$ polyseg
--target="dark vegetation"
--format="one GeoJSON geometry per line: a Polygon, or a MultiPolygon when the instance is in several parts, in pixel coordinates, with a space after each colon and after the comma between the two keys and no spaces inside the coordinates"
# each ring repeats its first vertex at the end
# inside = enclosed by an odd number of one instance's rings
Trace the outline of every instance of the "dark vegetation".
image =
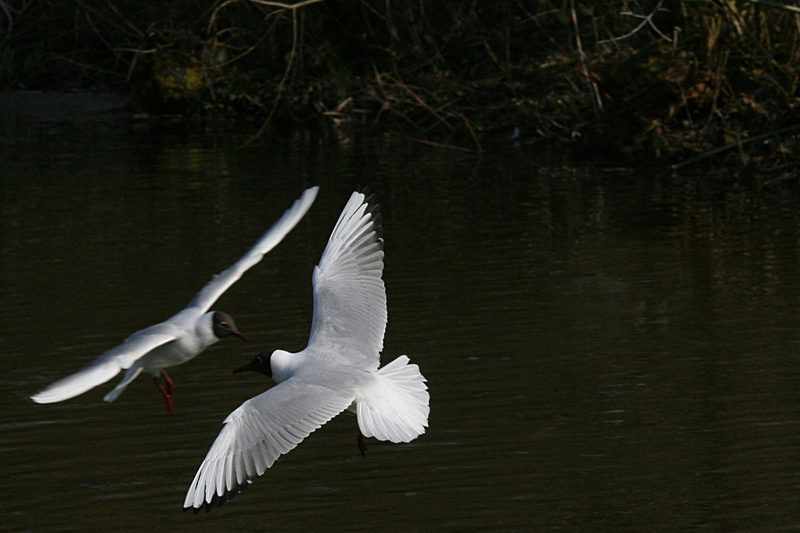
{"type": "Polygon", "coordinates": [[[479,151],[515,143],[550,142],[570,147],[578,154],[600,154],[635,162],[659,160],[679,165],[713,160],[746,168],[755,165],[793,176],[799,140],[800,8],[764,0],[435,0],[308,0],[290,5],[260,0],[172,1],[118,0],[0,0],[0,87],[7,89],[112,90],[129,92],[139,112],[234,117],[252,121],[257,131],[287,123],[322,121],[339,128],[355,124],[387,129],[428,142],[479,151]]]}

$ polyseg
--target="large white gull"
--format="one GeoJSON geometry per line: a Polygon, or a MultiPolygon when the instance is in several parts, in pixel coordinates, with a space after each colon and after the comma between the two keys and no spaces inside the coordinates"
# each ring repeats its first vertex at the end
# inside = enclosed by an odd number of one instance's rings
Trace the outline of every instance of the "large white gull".
{"type": "Polygon", "coordinates": [[[313,187],[306,190],[301,196],[240,260],[223,272],[215,276],[194,298],[186,308],[167,320],[134,333],[120,345],[105,352],[83,369],[55,382],[30,398],[40,404],[58,402],[72,398],[110,380],[122,370],[127,370],[121,382],[103,398],[108,402],[114,401],[143,370],[152,374],[156,384],[165,397],[167,411],[173,413],[173,383],[165,369],[189,361],[223,337],[234,336],[246,340],[245,336],[239,332],[233,319],[227,313],[209,310],[216,300],[250,268],[256,264],[290,232],[306,213],[316,198],[318,187],[313,187]],[[165,386],[159,382],[159,374],[165,378],[165,386]]]}
{"type": "Polygon", "coordinates": [[[297,354],[279,350],[261,354],[240,370],[255,370],[271,376],[278,385],[245,402],[225,419],[223,427],[198,470],[185,498],[184,507],[197,513],[203,506],[208,511],[232,498],[274,463],[279,456],[290,451],[312,432],[346,409],[356,412],[359,429],[359,447],[364,454],[363,435],[393,442],[409,442],[426,431],[429,412],[429,393],[418,367],[405,354],[379,369],[387,318],[386,297],[382,276],[384,256],[380,213],[374,199],[356,191],[351,196],[339,218],[312,278],[314,303],[312,327],[308,346],[297,354]]]}

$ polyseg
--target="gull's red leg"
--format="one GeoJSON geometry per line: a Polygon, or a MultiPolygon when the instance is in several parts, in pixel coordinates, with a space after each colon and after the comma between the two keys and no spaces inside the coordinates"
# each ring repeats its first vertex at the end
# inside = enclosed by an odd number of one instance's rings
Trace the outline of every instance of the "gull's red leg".
{"type": "Polygon", "coordinates": [[[166,387],[160,383],[158,376],[154,376],[154,382],[164,396],[166,403],[166,409],[169,414],[174,414],[174,408],[172,399],[172,395],[174,391],[174,383],[165,370],[161,370],[161,374],[164,378],[166,383],[166,387]]]}
{"type": "Polygon", "coordinates": [[[362,457],[365,457],[368,450],[365,440],[365,438],[363,434],[359,431],[359,433],[357,439],[357,443],[362,457]]]}
{"type": "Polygon", "coordinates": [[[166,370],[162,369],[161,374],[164,378],[167,384],[167,391],[168,391],[170,395],[174,392],[174,383],[173,381],[167,373],[166,370]]]}

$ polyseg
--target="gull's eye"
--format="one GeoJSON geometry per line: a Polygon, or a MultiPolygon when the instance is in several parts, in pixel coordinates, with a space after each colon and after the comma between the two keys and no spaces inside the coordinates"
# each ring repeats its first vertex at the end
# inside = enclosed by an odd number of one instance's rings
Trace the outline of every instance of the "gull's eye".
{"type": "Polygon", "coordinates": [[[263,362],[262,358],[259,355],[257,358],[256,356],[256,360],[255,358],[257,364],[262,364],[263,362]]]}

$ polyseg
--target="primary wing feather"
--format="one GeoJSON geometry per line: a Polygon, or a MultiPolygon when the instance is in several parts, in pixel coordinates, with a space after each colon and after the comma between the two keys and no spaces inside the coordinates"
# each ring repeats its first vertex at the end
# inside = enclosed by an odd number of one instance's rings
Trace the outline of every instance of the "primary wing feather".
{"type": "Polygon", "coordinates": [[[352,194],[336,224],[318,265],[314,270],[312,281],[314,292],[314,314],[308,348],[345,359],[345,363],[369,370],[377,370],[387,319],[386,293],[382,278],[383,266],[383,246],[381,220],[378,205],[361,193],[352,194]]]}
{"type": "Polygon", "coordinates": [[[208,311],[217,299],[250,268],[256,264],[290,232],[303,217],[315,200],[319,187],[311,187],[304,192],[282,216],[240,260],[226,270],[214,277],[195,297],[188,306],[200,309],[202,314],[208,311]]]}
{"type": "Polygon", "coordinates": [[[348,407],[354,398],[346,392],[338,392],[324,386],[307,383],[294,377],[245,402],[224,420],[225,426],[221,431],[198,470],[185,498],[184,509],[192,508],[197,512],[204,506],[209,510],[233,497],[274,463],[279,456],[288,452],[312,432],[348,407]]]}
{"type": "Polygon", "coordinates": [[[133,334],[120,345],[105,352],[83,369],[51,384],[40,392],[30,397],[33,401],[41,404],[58,402],[75,397],[99,385],[108,381],[118,374],[121,370],[130,368],[134,362],[155,348],[172,341],[176,338],[175,328],[167,324],[162,323],[150,327],[133,334]]]}

